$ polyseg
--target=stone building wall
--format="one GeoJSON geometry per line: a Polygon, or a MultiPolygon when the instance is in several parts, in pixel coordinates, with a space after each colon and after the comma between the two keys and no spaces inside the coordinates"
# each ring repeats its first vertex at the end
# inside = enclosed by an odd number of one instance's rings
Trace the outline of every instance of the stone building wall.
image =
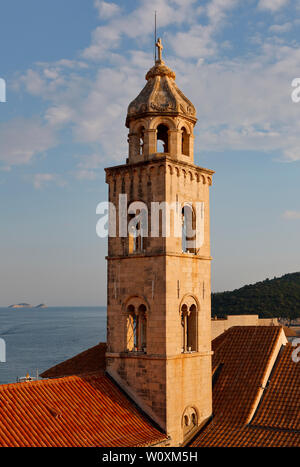
{"type": "Polygon", "coordinates": [[[211,328],[212,340],[217,337],[228,329],[234,326],[279,326],[278,318],[264,319],[259,319],[258,315],[228,315],[227,319],[212,319],[211,324],[211,328]]]}

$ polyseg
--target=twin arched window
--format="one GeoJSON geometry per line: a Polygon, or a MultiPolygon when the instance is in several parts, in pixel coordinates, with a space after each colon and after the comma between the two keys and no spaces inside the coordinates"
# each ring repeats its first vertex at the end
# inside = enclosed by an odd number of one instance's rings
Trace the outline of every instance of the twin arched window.
{"type": "Polygon", "coordinates": [[[184,412],[182,421],[183,431],[184,438],[189,437],[198,425],[198,418],[197,413],[194,407],[188,407],[184,412]]]}
{"type": "Polygon", "coordinates": [[[126,315],[127,313],[127,351],[132,352],[146,352],[147,338],[147,309],[145,305],[141,304],[137,307],[130,303],[127,307],[126,315]]]}
{"type": "Polygon", "coordinates": [[[194,303],[184,303],[181,307],[180,315],[181,317],[181,322],[182,344],[182,353],[193,352],[197,351],[197,305],[194,303]]]}

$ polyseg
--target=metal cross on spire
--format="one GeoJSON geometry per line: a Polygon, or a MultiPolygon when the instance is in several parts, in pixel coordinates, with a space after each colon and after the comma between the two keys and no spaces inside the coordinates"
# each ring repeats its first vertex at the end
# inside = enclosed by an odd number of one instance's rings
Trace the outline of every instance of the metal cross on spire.
{"type": "Polygon", "coordinates": [[[158,61],[162,62],[162,54],[163,46],[161,41],[161,37],[160,39],[159,37],[156,43],[156,46],[158,50],[158,61]]]}

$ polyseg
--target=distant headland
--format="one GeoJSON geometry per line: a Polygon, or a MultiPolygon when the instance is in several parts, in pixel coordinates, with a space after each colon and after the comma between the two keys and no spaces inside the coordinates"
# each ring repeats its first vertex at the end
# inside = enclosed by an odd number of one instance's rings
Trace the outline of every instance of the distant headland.
{"type": "Polygon", "coordinates": [[[48,307],[44,304],[43,303],[36,306],[33,306],[27,303],[21,303],[17,304],[14,304],[9,306],[8,308],[14,308],[12,309],[21,308],[46,308],[48,307]]]}

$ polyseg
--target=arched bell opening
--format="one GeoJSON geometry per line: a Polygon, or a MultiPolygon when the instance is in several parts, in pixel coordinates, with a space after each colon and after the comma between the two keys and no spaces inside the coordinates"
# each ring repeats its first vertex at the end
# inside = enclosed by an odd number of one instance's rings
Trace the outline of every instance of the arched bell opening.
{"type": "Polygon", "coordinates": [[[145,128],[143,127],[141,127],[138,132],[138,152],[139,156],[143,157],[144,155],[144,146],[145,128]]]}
{"type": "Polygon", "coordinates": [[[168,127],[164,124],[160,124],[157,128],[157,153],[168,153],[169,151],[169,138],[168,131],[169,131],[168,127]]]}
{"type": "Polygon", "coordinates": [[[187,131],[185,127],[182,127],[181,132],[182,130],[182,139],[181,150],[182,154],[186,156],[190,156],[190,136],[187,131]]]}

